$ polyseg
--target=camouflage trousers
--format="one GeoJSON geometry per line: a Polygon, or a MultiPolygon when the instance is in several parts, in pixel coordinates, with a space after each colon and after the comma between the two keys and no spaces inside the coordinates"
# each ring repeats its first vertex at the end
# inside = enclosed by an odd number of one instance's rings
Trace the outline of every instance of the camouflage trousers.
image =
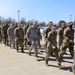
{"type": "Polygon", "coordinates": [[[31,46],[31,42],[28,42],[27,38],[24,38],[24,43],[26,47],[28,45],[31,46]]]}
{"type": "Polygon", "coordinates": [[[37,42],[38,47],[41,48],[40,39],[38,39],[37,42]]]}
{"type": "Polygon", "coordinates": [[[29,54],[32,50],[33,48],[34,50],[35,57],[39,56],[38,55],[37,43],[37,40],[35,39],[31,41],[31,46],[29,50],[29,54]]]}
{"type": "Polygon", "coordinates": [[[61,52],[60,50],[59,55],[60,55],[62,60],[63,55],[64,55],[67,48],[68,48],[72,58],[73,58],[74,54],[74,49],[73,44],[69,43],[70,44],[66,43],[68,44],[62,43],[61,48],[61,52]]]}
{"type": "Polygon", "coordinates": [[[60,48],[63,40],[59,38],[57,40],[57,44],[58,52],[60,52],[60,48]]]}
{"type": "Polygon", "coordinates": [[[57,47],[54,49],[53,49],[51,44],[49,43],[51,42],[48,42],[47,47],[45,59],[45,61],[47,64],[49,60],[49,56],[51,56],[52,50],[54,54],[58,65],[62,63],[61,62],[60,58],[58,54],[58,50],[57,47]]]}
{"type": "Polygon", "coordinates": [[[9,43],[8,39],[8,35],[3,35],[3,41],[5,45],[8,45],[8,41],[9,43]]]}
{"type": "Polygon", "coordinates": [[[16,49],[19,50],[19,45],[20,45],[22,52],[23,50],[24,44],[23,46],[24,39],[16,39],[16,49]]]}
{"type": "Polygon", "coordinates": [[[12,44],[14,49],[15,47],[15,37],[9,36],[8,35],[9,44],[11,49],[11,46],[12,44]]]}

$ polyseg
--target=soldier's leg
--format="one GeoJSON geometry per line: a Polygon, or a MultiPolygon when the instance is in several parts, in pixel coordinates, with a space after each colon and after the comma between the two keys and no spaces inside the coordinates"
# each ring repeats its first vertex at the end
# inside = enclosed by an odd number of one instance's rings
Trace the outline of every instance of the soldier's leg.
{"type": "Polygon", "coordinates": [[[45,63],[48,67],[48,64],[50,53],[47,52],[45,58],[45,63]]]}
{"type": "Polygon", "coordinates": [[[38,39],[38,45],[41,50],[41,48],[40,39],[38,39]]]}
{"type": "Polygon", "coordinates": [[[69,47],[69,51],[71,55],[72,59],[74,56],[74,49],[73,45],[70,45],[69,47]]]}
{"type": "Polygon", "coordinates": [[[23,47],[23,41],[21,39],[20,43],[21,41],[21,52],[24,53],[24,48],[23,50],[24,45],[23,47]]]}
{"type": "Polygon", "coordinates": [[[11,49],[11,45],[12,41],[10,38],[9,43],[11,49]]]}
{"type": "Polygon", "coordinates": [[[18,48],[19,50],[19,45],[18,47],[19,43],[17,39],[16,42],[16,48],[17,52],[19,52],[18,48]]]}
{"type": "Polygon", "coordinates": [[[28,48],[28,50],[30,46],[31,48],[31,42],[29,41],[27,41],[28,48]]]}
{"type": "Polygon", "coordinates": [[[33,48],[33,42],[35,41],[31,41],[31,46],[30,46],[28,54],[31,55],[31,52],[33,48]]]}
{"type": "Polygon", "coordinates": [[[27,38],[24,39],[24,44],[26,47],[27,49],[27,41],[28,43],[27,38]]]}
{"type": "Polygon", "coordinates": [[[32,43],[33,45],[35,57],[38,57],[38,52],[37,45],[37,41],[35,39],[32,43]]]}
{"type": "Polygon", "coordinates": [[[61,59],[58,54],[58,49],[56,48],[57,49],[53,49],[54,54],[58,65],[59,69],[64,67],[61,65],[61,59]]]}
{"type": "Polygon", "coordinates": [[[50,44],[48,42],[47,46],[45,59],[45,63],[48,67],[49,56],[51,55],[52,48],[50,44]]]}
{"type": "Polygon", "coordinates": [[[6,37],[4,35],[4,43],[6,47],[6,37]]]}
{"type": "Polygon", "coordinates": [[[49,41],[45,40],[45,52],[47,52],[47,46],[48,42],[49,41]]]}
{"type": "Polygon", "coordinates": [[[5,42],[8,47],[10,45],[7,43],[9,43],[8,39],[8,35],[5,35],[5,42]]]}
{"type": "Polygon", "coordinates": [[[15,39],[14,37],[12,43],[13,41],[13,47],[15,50],[15,39]]]}
{"type": "Polygon", "coordinates": [[[31,42],[29,42],[29,46],[31,47],[31,42]]]}
{"type": "Polygon", "coordinates": [[[57,44],[58,52],[60,52],[60,45],[61,41],[60,43],[60,38],[57,38],[57,44]]]}
{"type": "Polygon", "coordinates": [[[64,44],[62,44],[61,47],[61,52],[60,50],[59,55],[61,59],[62,62],[63,60],[63,55],[64,55],[67,48],[68,47],[64,44]]]}

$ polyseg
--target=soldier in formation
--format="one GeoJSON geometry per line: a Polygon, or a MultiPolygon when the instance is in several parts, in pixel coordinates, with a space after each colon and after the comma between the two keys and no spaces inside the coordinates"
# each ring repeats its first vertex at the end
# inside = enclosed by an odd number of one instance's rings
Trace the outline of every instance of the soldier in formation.
{"type": "Polygon", "coordinates": [[[45,29],[45,33],[46,45],[47,48],[47,40],[48,34],[51,30],[51,28],[53,24],[53,23],[54,22],[50,21],[47,28],[45,29]]]}
{"type": "Polygon", "coordinates": [[[63,56],[67,48],[68,48],[72,58],[73,58],[74,54],[74,47],[73,49],[74,43],[74,29],[72,28],[73,24],[71,21],[69,24],[68,22],[68,26],[64,31],[64,38],[61,46],[61,50],[59,54],[60,54],[61,59],[63,62],[63,56]]]}
{"type": "Polygon", "coordinates": [[[34,23],[33,21],[33,25],[29,27],[26,34],[27,38],[28,41],[31,42],[31,46],[29,50],[29,55],[31,55],[31,50],[34,49],[35,56],[38,61],[39,59],[38,58],[38,54],[37,43],[38,39],[42,39],[40,31],[37,26],[35,21],[34,23]]]}
{"type": "Polygon", "coordinates": [[[14,32],[15,28],[13,24],[10,24],[9,28],[7,30],[8,37],[10,48],[11,48],[12,43],[14,48],[15,48],[15,37],[14,32]]]}
{"type": "Polygon", "coordinates": [[[48,40],[46,53],[45,62],[46,65],[49,66],[48,63],[49,59],[49,55],[50,57],[52,52],[53,52],[57,61],[58,66],[59,68],[63,68],[62,64],[61,66],[61,61],[59,56],[58,53],[57,44],[57,40],[56,42],[57,36],[56,27],[52,27],[51,31],[48,33],[48,40]]]}
{"type": "Polygon", "coordinates": [[[3,43],[4,41],[5,46],[10,44],[8,44],[8,39],[7,30],[9,26],[7,22],[7,20],[2,27],[1,31],[2,33],[3,39],[3,43]]]}
{"type": "Polygon", "coordinates": [[[31,46],[31,42],[28,42],[27,39],[26,34],[29,27],[29,23],[27,22],[25,27],[24,30],[24,43],[26,47],[27,45],[31,46]]]}
{"type": "Polygon", "coordinates": [[[64,36],[65,24],[66,23],[62,23],[61,26],[62,26],[59,30],[58,28],[57,40],[57,45],[58,51],[60,51],[60,47],[64,38],[63,34],[64,36]]]}
{"type": "Polygon", "coordinates": [[[24,38],[24,32],[21,24],[19,23],[17,28],[16,28],[14,32],[16,41],[16,48],[18,53],[19,51],[19,44],[21,47],[21,52],[24,53],[24,48],[23,50],[24,44],[23,46],[24,38]]]}

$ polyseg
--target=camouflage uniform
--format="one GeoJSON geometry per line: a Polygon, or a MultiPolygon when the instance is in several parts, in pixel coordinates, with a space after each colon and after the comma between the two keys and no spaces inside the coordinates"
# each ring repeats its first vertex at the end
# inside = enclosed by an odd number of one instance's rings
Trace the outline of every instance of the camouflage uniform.
{"type": "Polygon", "coordinates": [[[1,31],[2,31],[3,40],[5,45],[8,45],[8,39],[7,30],[9,26],[7,23],[7,21],[2,27],[1,31]]]}
{"type": "MultiPolygon", "coordinates": [[[[60,57],[61,55],[61,60],[63,60],[62,57],[64,54],[67,48],[69,48],[69,50],[72,58],[74,56],[74,52],[73,48],[74,42],[74,31],[71,27],[71,30],[70,27],[69,27],[65,29],[64,32],[64,38],[61,46],[60,57]]],[[[69,26],[71,25],[69,22],[69,26]]]]}
{"type": "Polygon", "coordinates": [[[37,46],[38,39],[41,39],[40,29],[39,31],[38,27],[30,26],[27,31],[26,35],[28,40],[32,41],[31,42],[31,46],[29,51],[29,55],[31,55],[31,50],[34,48],[35,57],[38,57],[38,53],[37,46]]]}
{"type": "MultiPolygon", "coordinates": [[[[39,37],[37,43],[39,44],[37,44],[40,49],[41,49],[40,39],[39,37]]],[[[37,24],[37,26],[40,32],[40,29],[38,26],[37,24]]],[[[42,33],[40,33],[40,34],[41,34],[42,33]]],[[[41,38],[42,38],[42,37],[41,36],[41,38]]]]}
{"type": "Polygon", "coordinates": [[[21,47],[21,52],[24,52],[23,49],[24,35],[24,32],[22,28],[17,27],[14,32],[16,38],[16,42],[17,52],[19,48],[19,44],[21,47]]]}
{"type": "Polygon", "coordinates": [[[50,55],[51,57],[51,55],[52,50],[55,56],[59,66],[61,65],[61,61],[58,55],[57,42],[56,43],[57,32],[55,32],[57,31],[53,32],[52,31],[48,33],[48,39],[47,48],[45,60],[46,65],[48,65],[49,57],[50,55]],[[54,45],[55,48],[53,48],[54,45]]]}
{"type": "Polygon", "coordinates": [[[51,30],[52,29],[48,26],[45,31],[46,33],[45,38],[47,38],[48,34],[51,30]]]}
{"type": "Polygon", "coordinates": [[[66,29],[62,27],[58,30],[57,39],[57,45],[58,51],[60,51],[60,47],[64,38],[63,33],[64,33],[64,29],[66,29]]]}
{"type": "Polygon", "coordinates": [[[28,45],[32,46],[31,45],[31,43],[27,41],[26,34],[27,31],[29,27],[29,26],[28,22],[24,29],[24,40],[25,46],[28,45]]]}
{"type": "Polygon", "coordinates": [[[9,25],[11,26],[7,29],[8,38],[10,43],[10,47],[11,49],[11,44],[13,44],[14,49],[15,47],[15,37],[14,33],[15,27],[13,25],[9,25]]]}
{"type": "Polygon", "coordinates": [[[51,30],[52,25],[53,25],[52,21],[51,20],[48,24],[48,27],[44,30],[45,34],[44,37],[45,35],[46,47],[47,49],[47,40],[48,34],[51,30]]]}

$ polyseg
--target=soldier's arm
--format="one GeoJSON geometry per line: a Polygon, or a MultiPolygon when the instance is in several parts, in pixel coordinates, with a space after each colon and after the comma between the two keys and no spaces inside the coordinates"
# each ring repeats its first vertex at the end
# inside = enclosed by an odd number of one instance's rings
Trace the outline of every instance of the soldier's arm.
{"type": "Polygon", "coordinates": [[[8,37],[10,34],[10,29],[8,27],[7,32],[8,37]]]}
{"type": "Polygon", "coordinates": [[[52,45],[53,46],[52,40],[51,37],[51,32],[49,32],[48,35],[47,40],[48,38],[48,43],[49,41],[52,45]]]}
{"type": "Polygon", "coordinates": [[[15,29],[14,32],[15,37],[19,37],[17,35],[17,29],[15,29]]]}
{"type": "Polygon", "coordinates": [[[39,36],[42,41],[42,38],[41,33],[39,28],[39,36]]]}
{"type": "Polygon", "coordinates": [[[25,30],[25,26],[23,30],[24,32],[24,34],[26,34],[25,30]]]}
{"type": "Polygon", "coordinates": [[[68,40],[70,40],[68,36],[68,30],[66,28],[64,31],[64,38],[68,40]]]}
{"type": "Polygon", "coordinates": [[[48,32],[48,28],[46,28],[45,33],[45,38],[47,38],[48,32]]]}
{"type": "Polygon", "coordinates": [[[61,29],[59,29],[58,32],[59,38],[62,34],[61,33],[61,29]]]}
{"type": "Polygon", "coordinates": [[[27,30],[26,34],[27,40],[30,40],[30,35],[29,37],[30,33],[30,28],[31,30],[30,26],[27,30]]]}

